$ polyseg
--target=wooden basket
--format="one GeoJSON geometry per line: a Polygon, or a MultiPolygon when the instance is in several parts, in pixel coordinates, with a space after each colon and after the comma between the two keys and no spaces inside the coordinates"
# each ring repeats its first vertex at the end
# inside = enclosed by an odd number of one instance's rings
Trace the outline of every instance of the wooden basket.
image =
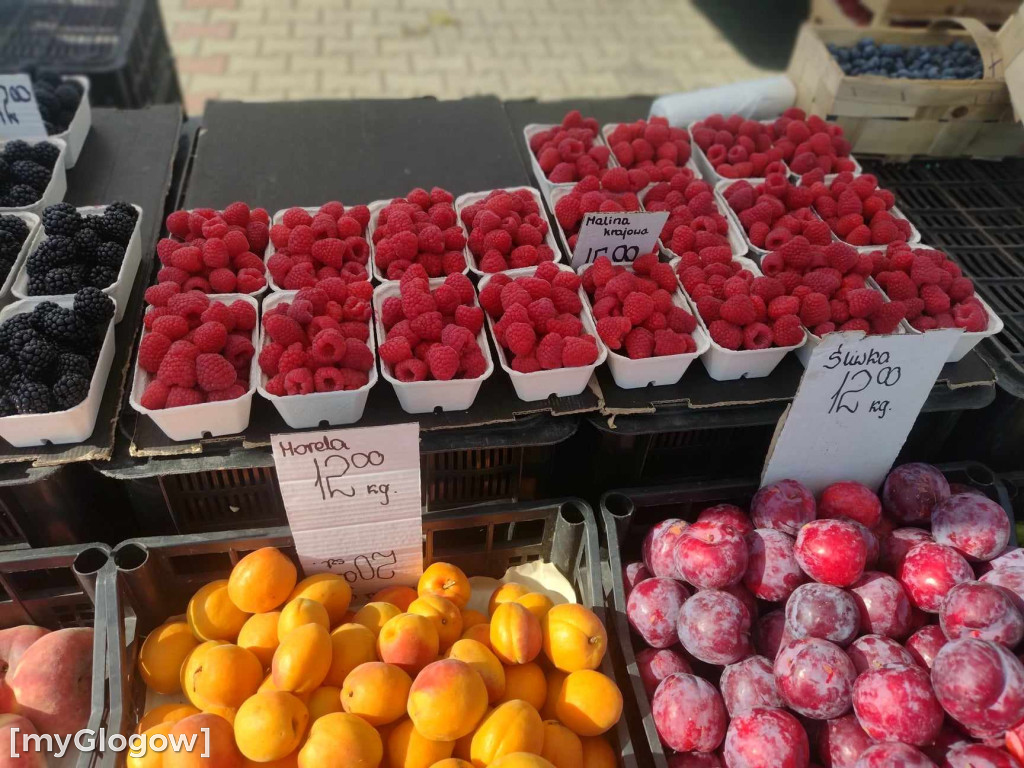
{"type": "Polygon", "coordinates": [[[1020,153],[1024,142],[1024,131],[1013,122],[1013,113],[996,36],[977,20],[958,18],[934,22],[926,29],[817,27],[806,22],[800,30],[787,73],[797,89],[796,105],[809,113],[833,119],[843,127],[856,152],[901,156],[921,155],[994,157],[1020,153]],[[945,80],[901,79],[870,75],[846,76],[827,48],[827,43],[849,46],[868,34],[879,44],[924,45],[947,44],[959,39],[975,43],[985,64],[983,80],[945,80]],[[936,28],[951,23],[961,25],[965,31],[936,28]]]}
{"type": "Polygon", "coordinates": [[[1017,119],[1024,115],[1024,5],[1021,5],[1021,11],[1011,16],[997,34],[997,38],[1004,67],[1004,74],[1010,97],[1013,103],[1017,119]]]}
{"type": "MultiPolygon", "coordinates": [[[[1019,0],[948,0],[944,2],[933,0],[859,0],[861,5],[871,14],[870,27],[882,27],[892,24],[909,24],[926,23],[938,18],[955,17],[969,17],[991,26],[1000,26],[1019,8],[1019,0]]],[[[817,24],[845,26],[858,26],[856,22],[844,13],[838,0],[812,0],[810,19],[817,24]]]]}

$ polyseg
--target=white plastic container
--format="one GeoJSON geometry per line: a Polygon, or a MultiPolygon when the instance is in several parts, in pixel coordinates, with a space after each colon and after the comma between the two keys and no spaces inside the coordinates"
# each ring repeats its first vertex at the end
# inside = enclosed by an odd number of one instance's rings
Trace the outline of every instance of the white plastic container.
{"type": "MultiPolygon", "coordinates": [[[[609,139],[610,135],[621,123],[608,123],[601,126],[601,136],[603,143],[611,149],[611,145],[609,139]]],[[[687,161],[684,166],[692,171],[696,179],[703,179],[704,177],[701,171],[694,160],[691,141],[691,156],[687,161]]],[[[622,167],[613,152],[610,152],[609,167],[622,167]]]]}
{"type": "MultiPolygon", "coordinates": [[[[45,141],[57,146],[60,151],[51,174],[50,180],[40,199],[31,205],[16,207],[0,207],[0,213],[12,213],[19,212],[41,214],[42,210],[47,207],[63,200],[67,190],[66,166],[67,156],[67,145],[63,140],[55,137],[27,143],[35,144],[45,141]]],[[[8,142],[0,141],[0,152],[8,142]]]]}
{"type": "MultiPolygon", "coordinates": [[[[538,185],[545,198],[550,200],[552,191],[558,188],[570,188],[578,182],[555,183],[550,181],[540,166],[537,157],[530,147],[530,140],[534,135],[553,128],[559,128],[561,124],[529,124],[523,127],[523,133],[527,151],[530,156],[532,170],[538,185]]],[[[595,138],[594,143],[607,146],[604,142],[602,134],[599,132],[595,138]]],[[[614,159],[610,156],[606,168],[613,167],[614,159]]]]}
{"type": "MultiPolygon", "coordinates": [[[[398,281],[389,280],[386,276],[381,274],[375,265],[375,245],[372,236],[377,227],[377,220],[380,212],[391,203],[391,199],[375,201],[369,204],[370,217],[365,236],[367,241],[370,246],[369,269],[372,279],[379,283],[393,282],[397,285],[398,281]]],[[[468,251],[464,251],[464,258],[466,265],[462,271],[463,274],[468,274],[470,270],[470,258],[468,251]]],[[[468,239],[468,235],[457,214],[456,223],[468,239]]]]}
{"type": "MultiPolygon", "coordinates": [[[[368,383],[356,390],[333,392],[314,392],[308,394],[277,396],[267,392],[265,388],[268,378],[262,370],[257,368],[259,394],[272,403],[288,426],[295,428],[309,428],[326,425],[337,426],[355,423],[362,417],[370,390],[378,381],[376,364],[368,372],[368,383]]],[[[263,299],[263,313],[281,303],[293,301],[298,291],[281,291],[269,295],[263,299]]],[[[367,343],[376,360],[377,350],[373,329],[371,323],[367,343]]],[[[259,345],[256,354],[257,359],[266,341],[260,321],[259,345]]]]}
{"type": "MultiPolygon", "coordinates": [[[[455,209],[460,225],[467,229],[462,223],[461,217],[463,209],[484,199],[495,190],[464,194],[455,199],[455,209]]],[[[539,215],[547,220],[545,205],[540,193],[534,187],[509,187],[501,190],[507,192],[516,192],[520,190],[525,190],[529,192],[539,207],[539,215]]],[[[543,242],[552,249],[555,255],[554,262],[563,262],[564,254],[555,237],[549,222],[549,226],[543,242]]],[[[467,234],[467,244],[464,249],[464,253],[469,271],[478,276],[488,274],[477,268],[476,258],[469,249],[467,234]]]]}
{"type": "MultiPolygon", "coordinates": [[[[693,129],[695,124],[701,121],[694,121],[687,126],[687,130],[690,134],[692,151],[691,156],[704,179],[713,186],[717,186],[722,181],[732,182],[745,180],[755,185],[764,182],[765,177],[726,178],[717,173],[703,150],[693,139],[693,129]]],[[[783,168],[783,172],[789,177],[792,173],[785,161],[781,161],[783,168]]],[[[758,121],[763,124],[772,125],[775,119],[758,121]]]]}
{"type": "Polygon", "coordinates": [[[35,247],[35,242],[41,231],[39,215],[31,213],[0,214],[1,215],[12,215],[24,221],[29,227],[29,232],[0,289],[0,299],[7,296],[14,282],[28,255],[35,247]]]}
{"type": "MultiPolygon", "coordinates": [[[[719,212],[726,220],[728,225],[727,237],[733,257],[745,255],[749,250],[748,242],[738,222],[734,217],[729,215],[729,207],[719,195],[714,194],[714,188],[712,188],[713,199],[719,212]]],[[[659,237],[658,242],[659,250],[667,259],[671,260],[681,255],[674,252],[659,237]]],[[[650,187],[642,193],[640,198],[641,206],[643,206],[645,197],[650,190],[650,187]]]]}
{"type": "MultiPolygon", "coordinates": [[[[774,346],[763,350],[729,350],[720,346],[712,339],[705,323],[699,313],[695,312],[699,327],[708,335],[710,347],[700,358],[711,378],[718,381],[734,380],[744,378],[759,378],[769,376],[787,353],[798,349],[806,343],[807,332],[799,344],[785,347],[774,346]]],[[[761,271],[752,260],[742,257],[735,257],[735,261],[756,276],[762,276],[761,271]]],[[[671,264],[675,270],[679,260],[672,260],[671,264]]]]}
{"type": "MultiPolygon", "coordinates": [[[[141,237],[140,232],[143,214],[142,207],[132,204],[138,214],[133,231],[126,249],[116,281],[111,285],[103,289],[104,293],[113,298],[117,307],[115,322],[119,323],[122,319],[134,285],[141,259],[141,237]]],[[[15,296],[21,299],[55,300],[56,296],[28,296],[28,273],[26,264],[23,260],[13,283],[12,290],[15,296]]],[[[82,216],[103,214],[107,206],[90,206],[77,209],[82,216]]],[[[37,239],[32,248],[34,252],[47,238],[41,228],[37,239]]]]}
{"type": "MultiPolygon", "coordinates": [[[[894,205],[888,212],[896,219],[900,219],[908,221],[911,233],[907,241],[907,245],[914,246],[918,245],[921,240],[921,234],[912,221],[909,220],[898,207],[894,205]]],[[[838,242],[842,242],[853,247],[860,253],[869,253],[880,250],[884,250],[888,245],[877,245],[855,246],[843,240],[830,229],[833,240],[838,242]]],[[[813,212],[821,218],[817,211],[812,207],[813,212]]]]}
{"type": "MultiPolygon", "coordinates": [[[[373,275],[372,271],[373,249],[368,237],[369,231],[364,237],[369,247],[369,255],[367,264],[365,265],[367,270],[367,280],[369,281],[373,275]]],[[[269,269],[267,269],[265,275],[271,292],[285,292],[288,290],[276,284],[276,283],[269,269]]],[[[271,227],[282,223],[284,215],[288,209],[281,209],[274,214],[271,220],[271,227]]],[[[263,258],[265,264],[276,251],[276,247],[272,241],[269,240],[265,256],[263,258]]],[[[320,206],[312,206],[308,207],[299,206],[313,217],[320,210],[320,206]]]]}
{"type": "MultiPolygon", "coordinates": [[[[519,399],[526,401],[544,400],[551,396],[566,397],[579,395],[585,390],[593,373],[608,357],[608,350],[596,332],[596,324],[590,311],[589,300],[581,285],[578,292],[582,303],[580,319],[586,331],[595,337],[599,355],[593,364],[587,366],[536,371],[531,373],[521,373],[510,368],[504,349],[494,335],[494,321],[485,310],[485,314],[497,351],[500,364],[510,378],[519,399]]],[[[537,268],[531,267],[502,273],[513,279],[534,274],[537,268]]],[[[494,275],[485,275],[478,288],[482,291],[494,275]]],[[[561,271],[574,271],[566,265],[557,265],[561,271]]]]}
{"type": "Polygon", "coordinates": [[[53,136],[66,142],[67,146],[66,168],[73,168],[77,162],[91,126],[92,117],[90,99],[90,82],[88,78],[83,76],[66,76],[61,79],[66,81],[71,80],[76,81],[82,85],[83,91],[81,100],[73,118],[66,131],[53,136]]]}
{"type": "MultiPolygon", "coordinates": [[[[153,421],[170,439],[178,441],[199,439],[239,433],[246,429],[249,423],[252,398],[259,380],[259,370],[257,362],[258,350],[254,353],[250,366],[249,386],[245,394],[236,399],[153,410],[143,407],[140,402],[141,398],[152,378],[150,373],[140,368],[138,364],[138,353],[136,349],[134,368],[133,384],[130,396],[130,404],[139,413],[149,416],[153,421]]],[[[259,312],[258,300],[247,294],[209,294],[209,300],[229,304],[239,299],[246,301],[259,312]]],[[[251,341],[255,348],[258,338],[259,320],[251,335],[251,341]]],[[[142,338],[149,332],[144,330],[142,338]]]]}
{"type": "MultiPolygon", "coordinates": [[[[855,176],[864,174],[862,166],[852,154],[848,156],[854,165],[854,169],[848,172],[852,173],[855,176]]],[[[838,176],[840,172],[825,174],[824,181],[827,184],[831,183],[838,176]]],[[[796,183],[802,176],[791,169],[789,169],[790,179],[796,183]]]]}
{"type": "MultiPolygon", "coordinates": [[[[84,441],[93,433],[114,353],[114,322],[109,322],[94,370],[87,396],[82,402],[70,409],[43,414],[28,414],[0,417],[0,436],[14,447],[26,447],[50,444],[66,444],[84,441]]],[[[31,311],[45,299],[41,298],[14,302],[0,311],[0,322],[16,315],[31,311]]],[[[65,297],[54,300],[60,305],[69,308],[73,306],[73,298],[65,297]]]]}

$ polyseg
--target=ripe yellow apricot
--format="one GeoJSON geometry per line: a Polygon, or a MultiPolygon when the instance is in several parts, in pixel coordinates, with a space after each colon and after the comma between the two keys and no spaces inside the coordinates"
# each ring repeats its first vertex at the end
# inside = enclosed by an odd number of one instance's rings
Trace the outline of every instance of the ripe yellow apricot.
{"type": "Polygon", "coordinates": [[[232,569],[228,582],[228,591],[231,601],[242,611],[249,613],[261,613],[274,610],[284,602],[295,586],[297,570],[294,564],[278,549],[271,547],[264,547],[245,556],[232,569]]]}
{"type": "Polygon", "coordinates": [[[299,597],[286,603],[280,614],[277,630],[277,634],[279,641],[285,637],[291,631],[301,625],[312,623],[318,624],[329,631],[330,623],[326,608],[320,603],[307,598],[299,597]]]}
{"type": "Polygon", "coordinates": [[[143,679],[148,687],[161,694],[173,694],[180,691],[180,671],[186,657],[198,644],[188,623],[179,621],[165,624],[150,632],[143,644],[139,656],[138,667],[143,679]]]}
{"type": "Polygon", "coordinates": [[[311,575],[299,582],[288,597],[289,602],[301,597],[321,603],[326,609],[330,623],[330,627],[335,627],[345,622],[345,615],[349,608],[352,596],[351,588],[345,578],[336,574],[326,573],[311,575]]]}

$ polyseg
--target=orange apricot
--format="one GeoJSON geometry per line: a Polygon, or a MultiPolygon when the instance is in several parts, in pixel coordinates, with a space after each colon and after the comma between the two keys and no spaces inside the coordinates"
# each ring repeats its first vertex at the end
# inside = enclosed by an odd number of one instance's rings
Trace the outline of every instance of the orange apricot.
{"type": "Polygon", "coordinates": [[[271,547],[264,547],[248,554],[237,563],[232,570],[228,582],[228,591],[231,601],[242,611],[249,613],[260,613],[272,611],[286,601],[296,584],[297,570],[293,562],[278,549],[271,547]]]}
{"type": "Polygon", "coordinates": [[[425,738],[415,728],[411,720],[404,719],[392,728],[386,740],[387,768],[430,768],[440,761],[450,758],[454,747],[454,741],[432,741],[425,738]]]}
{"type": "Polygon", "coordinates": [[[549,761],[538,755],[530,753],[521,752],[507,755],[490,764],[489,768],[556,768],[549,761]]]}
{"type": "Polygon", "coordinates": [[[392,604],[399,608],[403,612],[408,611],[409,604],[418,597],[416,590],[407,586],[391,586],[381,589],[372,596],[372,601],[381,602],[387,602],[392,604]]]}
{"type": "Polygon", "coordinates": [[[498,658],[485,645],[473,640],[464,639],[456,641],[448,651],[447,657],[466,662],[480,675],[487,688],[489,702],[493,704],[501,699],[505,691],[505,670],[498,658]]]}
{"type": "Polygon", "coordinates": [[[383,757],[383,745],[381,737],[375,729],[360,717],[345,713],[332,713],[322,717],[313,723],[307,741],[299,751],[298,768],[379,768],[383,757]]]}
{"type": "Polygon", "coordinates": [[[540,622],[554,606],[553,602],[546,594],[535,592],[531,592],[520,597],[514,601],[527,608],[540,622]]]}
{"type": "Polygon", "coordinates": [[[287,598],[289,602],[301,597],[321,603],[326,608],[331,628],[346,622],[346,617],[352,598],[351,588],[345,578],[336,574],[326,573],[311,575],[299,582],[287,598]]]}
{"type": "Polygon", "coordinates": [[[174,724],[168,735],[169,739],[188,740],[195,736],[194,747],[190,750],[183,749],[179,751],[169,749],[163,752],[162,768],[241,768],[243,758],[236,745],[232,726],[228,721],[218,715],[204,712],[183,719],[174,724]],[[204,729],[208,729],[209,748],[207,757],[202,756],[207,745],[204,729]]]}
{"type": "MultiPolygon", "coordinates": [[[[268,674],[264,679],[260,686],[258,692],[278,691],[279,689],[274,684],[272,674],[268,674]]],[[[295,696],[306,705],[308,710],[310,698],[313,692],[301,692],[291,691],[290,693],[295,696]]]]}
{"type": "Polygon", "coordinates": [[[324,680],[324,684],[340,688],[343,684],[346,677],[351,671],[361,664],[378,660],[376,648],[377,639],[373,632],[362,624],[346,623],[335,628],[330,635],[332,650],[331,666],[324,680]]]}
{"type": "Polygon", "coordinates": [[[207,641],[200,644],[189,653],[182,665],[180,672],[180,687],[188,701],[202,710],[204,702],[198,699],[195,691],[194,680],[197,673],[201,668],[205,653],[212,648],[227,644],[222,641],[207,641]]]}
{"type": "Polygon", "coordinates": [[[254,654],[243,648],[230,644],[221,644],[208,648],[203,654],[199,663],[193,666],[186,681],[194,696],[193,703],[206,711],[216,707],[236,709],[249,697],[257,692],[263,678],[262,666],[254,654]]]}
{"type": "Polygon", "coordinates": [[[244,701],[237,711],[234,724],[235,741],[242,754],[251,760],[262,763],[286,757],[298,747],[305,732],[309,716],[308,708],[296,697],[286,692],[268,691],[255,694],[244,701]]]}
{"type": "MultiPolygon", "coordinates": [[[[137,756],[129,751],[125,760],[125,768],[162,768],[164,750],[149,749],[150,741],[154,736],[161,735],[166,738],[176,723],[167,721],[157,723],[146,729],[139,731],[146,737],[146,749],[144,753],[137,756]]],[[[41,765],[47,765],[43,761],[41,765]]]]}
{"type": "Polygon", "coordinates": [[[514,602],[525,595],[529,593],[528,588],[516,582],[502,583],[492,594],[489,600],[488,607],[488,612],[492,617],[498,605],[507,602],[514,602]]]}
{"type": "Polygon", "coordinates": [[[379,635],[382,627],[391,619],[403,613],[398,607],[390,603],[382,602],[369,602],[357,611],[351,621],[364,625],[374,633],[375,637],[379,635]]]}
{"type": "Polygon", "coordinates": [[[466,735],[474,730],[487,708],[488,699],[486,687],[478,673],[465,663],[454,659],[445,659],[430,664],[421,671],[414,681],[408,696],[407,712],[418,731],[426,738],[433,741],[453,741],[466,735]]]}
{"type": "Polygon", "coordinates": [[[594,670],[580,670],[569,674],[562,685],[555,707],[558,720],[580,736],[597,736],[607,731],[617,723],[622,713],[623,702],[621,693],[613,680],[594,670]]]}
{"type": "Polygon", "coordinates": [[[331,640],[327,629],[318,624],[304,624],[292,630],[281,642],[274,654],[271,667],[274,686],[280,691],[307,693],[311,692],[321,685],[331,665],[331,640]]]}
{"type": "Polygon", "coordinates": [[[543,723],[544,735],[543,747],[540,754],[557,768],[584,768],[583,749],[580,737],[563,725],[553,720],[548,720],[543,723]]]}
{"type": "Polygon", "coordinates": [[[489,623],[489,618],[479,611],[468,609],[462,609],[461,613],[463,621],[463,632],[474,626],[489,623]]]}
{"type": "Polygon", "coordinates": [[[312,623],[317,624],[329,631],[330,623],[326,609],[323,604],[307,598],[299,597],[286,603],[280,613],[277,631],[279,641],[285,637],[288,633],[299,626],[312,623]]]}
{"type": "Polygon", "coordinates": [[[199,709],[189,704],[175,703],[170,703],[157,706],[146,712],[136,728],[136,733],[142,733],[160,723],[174,723],[186,717],[200,713],[199,709]]]}
{"type": "Polygon", "coordinates": [[[471,761],[478,766],[488,766],[504,755],[521,752],[540,754],[544,744],[544,726],[539,714],[527,701],[514,700],[498,705],[478,726],[472,740],[471,751],[471,761]]]}
{"type": "Polygon", "coordinates": [[[581,738],[584,764],[588,768],[618,768],[619,762],[614,750],[604,736],[594,736],[581,738]]]}
{"type": "Polygon", "coordinates": [[[441,650],[447,649],[462,635],[462,617],[459,608],[448,599],[434,595],[426,594],[411,603],[407,612],[427,617],[433,623],[438,635],[441,650]]]}
{"type": "Polygon", "coordinates": [[[471,596],[471,587],[468,579],[463,571],[456,566],[448,563],[434,562],[426,569],[420,578],[417,587],[417,592],[420,597],[427,595],[433,595],[446,598],[455,604],[460,609],[465,608],[471,596]]]}
{"type": "Polygon", "coordinates": [[[269,668],[274,652],[279,644],[278,627],[280,612],[274,611],[251,615],[238,633],[237,644],[253,653],[260,662],[264,669],[269,668]]]}
{"type": "Polygon", "coordinates": [[[471,639],[481,643],[490,649],[490,623],[484,623],[482,624],[476,624],[463,631],[462,639],[471,639]]]}
{"type": "Polygon", "coordinates": [[[313,722],[323,716],[331,713],[344,711],[340,700],[341,690],[337,687],[324,685],[311,692],[308,702],[309,721],[313,722]]]}
{"type": "Polygon", "coordinates": [[[544,705],[540,710],[543,718],[546,720],[557,720],[557,716],[555,708],[564,681],[568,673],[556,669],[548,672],[546,678],[546,699],[544,705]]]}
{"type": "Polygon", "coordinates": [[[437,658],[440,646],[436,625],[427,617],[411,613],[395,616],[383,626],[377,639],[377,651],[379,658],[383,661],[397,666],[413,676],[437,658]]]}
{"type": "Polygon", "coordinates": [[[504,702],[519,699],[526,701],[539,710],[544,706],[547,692],[545,674],[538,664],[532,662],[527,664],[504,667],[506,684],[505,692],[499,701],[504,702]]]}
{"type": "Polygon", "coordinates": [[[492,615],[490,625],[490,638],[492,650],[503,663],[511,665],[523,664],[534,660],[540,652],[542,643],[542,633],[540,624],[535,617],[526,607],[514,602],[505,602],[497,605],[492,615]]]}
{"type": "Polygon", "coordinates": [[[568,672],[586,669],[594,670],[599,668],[606,652],[608,641],[606,630],[599,618],[592,611],[578,604],[563,604],[554,607],[545,615],[542,622],[543,648],[546,656],[556,668],[568,672]]]}
{"type": "Polygon", "coordinates": [[[369,662],[356,667],[347,677],[341,691],[341,704],[345,712],[359,716],[374,726],[386,725],[399,719],[405,713],[406,703],[412,683],[410,676],[397,666],[381,662],[369,662]]]}
{"type": "Polygon", "coordinates": [[[187,621],[195,637],[201,641],[217,640],[235,642],[241,628],[250,614],[238,608],[229,596],[228,580],[218,580],[201,587],[189,601],[186,612],[187,621]]]}
{"type": "Polygon", "coordinates": [[[440,761],[433,764],[430,768],[475,768],[471,762],[457,758],[449,758],[440,761]]]}
{"type": "Polygon", "coordinates": [[[146,637],[139,654],[138,666],[141,676],[148,687],[161,694],[173,694],[180,691],[180,671],[185,658],[199,644],[187,622],[179,621],[164,624],[156,628],[146,637]]]}

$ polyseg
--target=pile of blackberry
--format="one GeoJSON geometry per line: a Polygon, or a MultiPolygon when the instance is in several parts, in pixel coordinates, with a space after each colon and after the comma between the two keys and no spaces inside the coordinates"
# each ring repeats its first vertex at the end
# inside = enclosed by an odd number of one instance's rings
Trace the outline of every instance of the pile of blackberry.
{"type": "Polygon", "coordinates": [[[51,301],[42,302],[29,312],[12,316],[0,325],[0,416],[61,411],[74,407],[86,398],[107,327],[115,311],[114,301],[97,288],[88,287],[76,292],[72,308],[63,307],[51,301]]]}
{"type": "Polygon", "coordinates": [[[57,145],[44,141],[33,144],[20,140],[15,140],[5,143],[0,151],[0,207],[21,207],[34,204],[39,200],[48,185],[60,152],[57,145]]]}
{"type": "Polygon", "coordinates": [[[46,208],[42,214],[42,222],[46,237],[27,258],[28,294],[33,296],[72,294],[84,287],[107,288],[117,280],[126,249],[138,217],[138,211],[126,202],[116,202],[106,207],[101,215],[83,215],[71,204],[62,202],[46,208]]]}
{"type": "Polygon", "coordinates": [[[29,227],[24,221],[16,216],[9,215],[0,215],[0,283],[5,281],[18,256],[29,233],[29,227]]]}
{"type": "Polygon", "coordinates": [[[34,94],[48,135],[58,134],[66,131],[78,108],[84,92],[83,86],[75,80],[64,80],[54,74],[39,74],[33,82],[34,94]]]}

